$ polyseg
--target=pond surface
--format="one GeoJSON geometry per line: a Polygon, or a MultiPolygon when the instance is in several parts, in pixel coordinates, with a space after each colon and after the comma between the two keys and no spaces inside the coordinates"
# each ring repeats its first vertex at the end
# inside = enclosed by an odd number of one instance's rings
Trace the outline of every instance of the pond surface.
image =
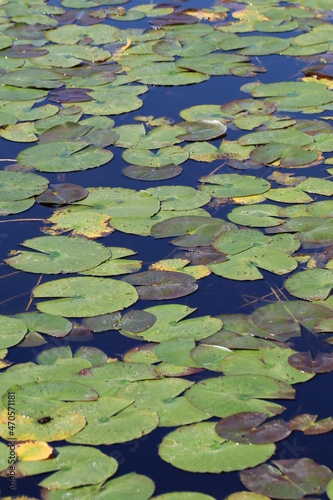
{"type": "Polygon", "coordinates": [[[333,311],[332,218],[333,172],[332,14],[330,0],[290,2],[205,2],[198,0],[158,2],[82,0],[6,2],[1,6],[0,79],[1,160],[0,183],[1,306],[0,315],[0,439],[0,498],[72,498],[196,500],[263,500],[271,498],[333,498],[332,467],[332,349],[333,311]],[[8,482],[11,439],[17,463],[8,482]],[[51,185],[65,202],[49,198],[51,185]],[[134,164],[130,175],[123,170],[134,164]],[[126,14],[130,21],[118,20],[126,14]]]}

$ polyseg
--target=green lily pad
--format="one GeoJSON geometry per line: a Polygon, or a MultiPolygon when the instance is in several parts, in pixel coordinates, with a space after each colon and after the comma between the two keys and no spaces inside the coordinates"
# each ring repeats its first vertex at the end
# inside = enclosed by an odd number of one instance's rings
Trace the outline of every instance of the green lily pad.
{"type": "Polygon", "coordinates": [[[253,150],[250,154],[251,160],[259,163],[270,164],[279,160],[279,165],[282,167],[302,167],[310,164],[317,160],[318,156],[317,152],[313,150],[307,149],[305,147],[293,145],[287,148],[285,144],[273,143],[265,145],[253,150]]]}
{"type": "Polygon", "coordinates": [[[202,493],[194,492],[176,491],[178,492],[167,493],[154,497],[153,496],[154,500],[214,500],[214,497],[202,493]]]}
{"type": "Polygon", "coordinates": [[[178,125],[182,128],[186,130],[186,133],[178,136],[179,139],[185,141],[205,141],[218,138],[226,133],[227,126],[218,120],[203,120],[201,121],[194,121],[182,122],[178,125]]]}
{"type": "Polygon", "coordinates": [[[52,300],[37,303],[37,308],[42,312],[63,316],[78,317],[94,316],[113,312],[121,310],[135,303],[138,299],[138,295],[134,287],[130,284],[108,278],[82,277],[76,278],[67,278],[48,282],[39,286],[34,289],[33,294],[34,298],[45,298],[52,297],[52,300]]]}
{"type": "Polygon", "coordinates": [[[275,338],[279,340],[286,340],[291,337],[301,335],[300,324],[311,332],[320,331],[319,323],[332,317],[332,311],[328,308],[318,304],[314,304],[303,301],[282,301],[269,304],[257,309],[251,316],[253,324],[263,332],[269,338],[275,338]]]}
{"type": "Polygon", "coordinates": [[[0,171],[0,190],[1,202],[9,202],[23,200],[27,199],[34,195],[37,195],[45,191],[48,185],[48,180],[41,176],[31,173],[26,173],[11,171],[0,171]]]}
{"type": "Polygon", "coordinates": [[[71,330],[73,326],[71,322],[64,318],[57,316],[36,312],[27,312],[23,313],[15,314],[15,317],[23,321],[27,326],[30,332],[36,332],[52,336],[53,337],[60,338],[66,336],[71,330]]]}
{"type": "Polygon", "coordinates": [[[289,293],[295,297],[307,300],[325,300],[330,293],[333,286],[333,271],[329,269],[308,269],[310,270],[303,271],[292,276],[286,281],[285,286],[289,293]]]}
{"type": "Polygon", "coordinates": [[[148,500],[154,492],[155,486],[152,480],[145,476],[134,473],[129,473],[106,482],[101,487],[100,485],[83,487],[69,490],[43,490],[44,497],[48,500],[74,500],[79,493],[81,500],[88,500],[93,497],[99,500],[106,500],[111,497],[114,500],[122,500],[125,498],[133,498],[134,495],[139,500],[148,500]]]}
{"type": "Polygon", "coordinates": [[[46,349],[39,354],[37,358],[37,361],[39,365],[50,365],[55,364],[55,363],[59,358],[64,359],[70,359],[73,357],[71,348],[68,346],[60,346],[54,348],[46,349]]]}
{"type": "Polygon", "coordinates": [[[30,198],[26,199],[17,201],[3,201],[5,202],[0,201],[0,215],[3,215],[2,216],[15,214],[23,212],[27,210],[33,206],[35,202],[35,198],[30,198]]]}
{"type": "Polygon", "coordinates": [[[137,333],[142,332],[153,326],[156,321],[156,317],[152,314],[146,311],[133,310],[125,313],[122,318],[119,312],[84,319],[84,325],[96,333],[99,333],[104,331],[125,329],[132,333],[137,333]]]}
{"type": "Polygon", "coordinates": [[[212,196],[222,198],[228,198],[238,196],[246,196],[264,193],[270,189],[270,183],[266,180],[251,176],[235,174],[217,174],[203,177],[199,180],[204,183],[202,189],[211,193],[212,196]]]}
{"type": "MultiPolygon", "coordinates": [[[[197,340],[207,337],[214,334],[222,328],[222,321],[216,318],[206,316],[185,320],[186,317],[196,310],[180,304],[165,305],[150,307],[143,312],[153,315],[156,318],[154,324],[149,328],[139,332],[139,337],[150,342],[163,342],[169,339],[178,337],[185,338],[193,338],[197,340]]],[[[126,323],[124,326],[120,332],[126,335],[133,333],[137,333],[126,329],[126,323]]]]}
{"type": "Polygon", "coordinates": [[[135,400],[135,406],[141,410],[153,408],[159,417],[159,425],[170,427],[188,424],[205,420],[211,416],[206,413],[202,412],[194,407],[184,397],[178,396],[193,383],[185,380],[172,378],[166,378],[159,380],[151,380],[135,382],[129,386],[119,389],[116,394],[117,397],[135,400]]]}
{"type": "Polygon", "coordinates": [[[0,338],[0,348],[3,349],[13,346],[19,343],[25,336],[27,332],[27,327],[24,322],[19,319],[1,315],[0,318],[0,329],[1,333],[0,338]]]}
{"type": "Polygon", "coordinates": [[[210,195],[187,186],[160,186],[155,188],[148,188],[147,191],[158,198],[161,203],[161,210],[189,210],[198,208],[210,202],[210,195]]]}
{"type": "Polygon", "coordinates": [[[72,446],[66,446],[56,449],[58,455],[54,458],[46,460],[36,461],[20,461],[18,467],[19,472],[24,476],[28,476],[40,474],[48,472],[56,472],[47,478],[42,480],[38,485],[52,490],[56,490],[70,488],[103,482],[115,473],[118,467],[118,463],[115,459],[104,454],[100,451],[93,448],[81,446],[76,447],[72,446]]]}
{"type": "Polygon", "coordinates": [[[17,160],[20,165],[24,167],[31,166],[35,167],[37,170],[45,172],[67,172],[84,170],[97,167],[109,162],[114,155],[109,151],[89,146],[84,142],[64,142],[47,143],[29,148],[23,151],[18,155],[17,160]]]}
{"type": "Polygon", "coordinates": [[[221,252],[226,254],[229,260],[216,264],[212,264],[208,266],[211,271],[216,274],[230,279],[243,280],[253,280],[262,279],[262,275],[258,269],[258,267],[277,274],[284,274],[293,271],[297,266],[297,261],[289,255],[299,248],[300,244],[296,237],[279,239],[275,240],[263,235],[259,230],[244,229],[240,231],[233,231],[220,235],[213,244],[214,248],[221,252]]]}
{"type": "Polygon", "coordinates": [[[155,181],[164,180],[176,177],[181,174],[183,168],[178,165],[167,165],[163,167],[157,167],[155,168],[136,165],[129,165],[123,169],[123,173],[126,177],[137,180],[148,181],[155,181]]]}
{"type": "Polygon", "coordinates": [[[187,159],[189,155],[188,151],[185,150],[178,146],[173,146],[169,147],[162,148],[155,153],[149,150],[144,150],[137,148],[132,148],[125,151],[122,156],[125,161],[133,164],[138,166],[156,168],[164,167],[173,164],[178,165],[182,163],[187,159]]]}
{"type": "Polygon", "coordinates": [[[261,348],[257,351],[248,351],[250,350],[239,351],[223,358],[221,362],[222,372],[226,375],[234,375],[253,374],[264,375],[293,384],[305,382],[313,377],[307,373],[303,373],[297,369],[291,369],[290,358],[296,353],[291,349],[283,349],[279,347],[273,348],[261,348]]]}
{"type": "Polygon", "coordinates": [[[158,416],[155,412],[148,409],[140,410],[132,405],[124,409],[115,415],[109,418],[110,412],[108,416],[97,413],[93,407],[90,411],[86,406],[81,409],[82,414],[86,415],[88,423],[87,427],[75,435],[67,439],[68,442],[78,444],[87,444],[96,446],[103,444],[112,444],[121,443],[137,439],[153,431],[157,426],[159,422],[158,416]]]}
{"type": "MultiPolygon", "coordinates": [[[[142,83],[152,85],[175,86],[194,84],[208,80],[210,76],[199,70],[199,72],[193,71],[187,71],[173,62],[158,62],[145,67],[140,66],[131,70],[128,75],[142,83]]],[[[186,57],[186,61],[190,59],[186,57]]]]}
{"type": "MultiPolygon", "coordinates": [[[[86,102],[81,102],[77,103],[85,114],[101,116],[116,115],[132,111],[138,109],[143,105],[143,101],[137,96],[143,93],[147,92],[148,88],[143,85],[135,85],[137,86],[132,86],[97,89],[90,92],[89,93],[93,100],[86,102]]],[[[72,104],[64,104],[65,108],[72,104]]]]}
{"type": "Polygon", "coordinates": [[[78,272],[95,267],[110,258],[111,252],[103,246],[95,242],[80,238],[71,238],[64,236],[42,236],[44,237],[33,238],[22,243],[22,246],[37,251],[35,252],[21,251],[11,252],[11,257],[5,260],[6,264],[16,269],[23,271],[44,274],[61,274],[78,272]]]}
{"type": "Polygon", "coordinates": [[[214,428],[215,424],[212,422],[205,422],[179,428],[165,436],[159,447],[159,453],[162,459],[174,466],[183,470],[194,472],[208,472],[213,473],[228,472],[245,468],[252,467],[256,464],[266,461],[274,452],[275,448],[274,444],[260,445],[252,445],[229,442],[217,435],[214,428]]]}
{"type": "Polygon", "coordinates": [[[232,375],[224,377],[206,379],[196,384],[185,393],[185,397],[196,407],[200,410],[222,418],[244,411],[256,411],[265,413],[269,416],[273,416],[282,412],[284,408],[277,404],[265,400],[264,398],[277,399],[294,399],[295,392],[290,385],[285,382],[269,377],[261,375],[251,375],[232,375]]]}
{"type": "Polygon", "coordinates": [[[270,498],[287,499],[297,499],[309,494],[320,494],[324,492],[328,483],[332,477],[332,473],[330,469],[324,466],[320,465],[308,458],[303,458],[299,459],[279,460],[272,461],[275,466],[265,464],[248,471],[241,472],[241,481],[247,488],[260,494],[269,495],[270,498]]]}
{"type": "Polygon", "coordinates": [[[285,220],[279,217],[279,207],[275,205],[261,204],[255,204],[250,206],[241,206],[234,209],[228,214],[228,218],[231,222],[245,226],[254,227],[271,227],[282,224],[285,220]]]}
{"type": "Polygon", "coordinates": [[[153,225],[151,229],[151,235],[157,238],[162,238],[174,236],[180,236],[170,242],[177,246],[189,247],[192,248],[210,245],[219,235],[236,228],[233,224],[227,223],[223,220],[214,218],[190,216],[174,217],[168,220],[159,222],[153,225]]]}

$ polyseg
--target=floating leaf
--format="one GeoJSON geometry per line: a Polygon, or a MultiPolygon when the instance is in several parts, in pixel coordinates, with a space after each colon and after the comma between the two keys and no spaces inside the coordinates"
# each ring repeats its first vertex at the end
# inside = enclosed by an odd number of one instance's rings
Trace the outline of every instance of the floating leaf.
{"type": "Polygon", "coordinates": [[[111,234],[114,230],[109,224],[110,216],[90,210],[86,207],[78,207],[76,206],[71,209],[66,209],[55,211],[54,214],[46,221],[53,224],[51,227],[47,226],[43,228],[43,232],[48,234],[55,235],[67,232],[72,231],[72,236],[82,236],[93,239],[105,236],[111,234]]]}
{"type": "Polygon", "coordinates": [[[184,162],[188,158],[189,154],[187,151],[178,146],[173,146],[169,147],[162,148],[155,153],[151,151],[147,150],[143,150],[138,148],[132,148],[125,151],[122,156],[126,162],[131,163],[138,166],[156,168],[164,167],[173,164],[178,165],[184,162]]]}
{"type": "Polygon", "coordinates": [[[72,357],[72,351],[70,347],[68,346],[58,346],[60,347],[49,348],[51,349],[46,349],[40,353],[39,354],[37,358],[37,361],[39,365],[50,365],[55,364],[58,359],[71,359],[72,357]]]}
{"type": "Polygon", "coordinates": [[[135,400],[135,406],[142,410],[153,408],[159,417],[159,425],[171,427],[187,424],[204,420],[210,417],[208,414],[200,411],[194,407],[183,397],[177,397],[186,389],[193,384],[183,379],[165,378],[161,380],[156,380],[140,381],[118,390],[115,397],[117,397],[135,400]]]}
{"type": "Polygon", "coordinates": [[[136,286],[140,299],[147,300],[159,300],[172,299],[185,296],[192,293],[197,290],[198,286],[194,278],[183,273],[168,271],[147,271],[123,278],[126,282],[136,286]]]}
{"type": "Polygon", "coordinates": [[[43,274],[52,274],[80,272],[98,265],[110,258],[111,252],[103,246],[95,242],[80,238],[71,238],[64,236],[42,236],[44,237],[33,238],[22,243],[22,246],[36,251],[37,252],[23,251],[11,252],[11,257],[4,261],[13,268],[23,271],[43,274]]]}
{"type": "Polygon", "coordinates": [[[28,441],[28,442],[18,444],[16,448],[17,456],[19,460],[24,461],[37,461],[45,460],[51,457],[53,453],[53,448],[45,442],[28,441]]]}
{"type": "Polygon", "coordinates": [[[332,317],[332,312],[330,309],[320,305],[301,301],[282,301],[269,304],[257,309],[252,315],[252,321],[256,327],[263,331],[268,338],[275,338],[279,340],[286,340],[291,337],[301,335],[300,324],[312,332],[316,331],[316,325],[321,320],[332,317]]]}
{"type": "Polygon", "coordinates": [[[260,445],[251,445],[228,442],[217,435],[214,429],[215,425],[212,421],[207,423],[200,423],[185,427],[181,427],[170,433],[165,437],[159,447],[159,453],[162,459],[180,469],[192,472],[208,472],[213,473],[228,472],[245,468],[252,467],[256,464],[266,461],[274,452],[275,447],[274,444],[260,445]]]}
{"type": "Polygon", "coordinates": [[[266,444],[279,441],[285,439],[291,432],[287,422],[280,420],[276,420],[264,423],[267,418],[267,415],[263,413],[249,412],[243,412],[225,418],[221,420],[216,424],[215,429],[216,433],[222,438],[236,443],[249,444],[247,443],[258,444],[266,444]]]}
{"type": "Polygon", "coordinates": [[[333,286],[333,277],[332,270],[326,269],[310,269],[296,274],[288,279],[285,285],[286,289],[294,296],[307,300],[323,300],[327,298],[333,286]]]}
{"type": "Polygon", "coordinates": [[[317,421],[318,415],[302,414],[290,420],[289,425],[290,429],[302,431],[305,435],[316,435],[325,433],[329,432],[333,430],[333,418],[329,417],[325,419],[317,421]]]}
{"type": "Polygon", "coordinates": [[[275,467],[265,464],[248,471],[241,472],[241,480],[246,487],[251,490],[261,494],[267,494],[270,498],[287,499],[298,499],[303,497],[303,495],[314,494],[320,494],[324,492],[328,483],[332,476],[332,472],[327,467],[320,465],[308,458],[296,459],[273,461],[275,467]]]}
{"type": "Polygon", "coordinates": [[[50,185],[50,188],[42,194],[38,196],[36,200],[38,204],[54,205],[58,205],[58,206],[70,204],[83,199],[88,195],[88,191],[84,188],[74,184],[66,183],[64,184],[56,184],[50,185]]]}
{"type": "Polygon", "coordinates": [[[29,461],[20,462],[18,466],[19,472],[24,476],[29,476],[49,472],[58,471],[53,474],[39,483],[40,486],[50,489],[62,489],[75,487],[90,484],[97,484],[104,481],[115,473],[118,467],[118,463],[115,459],[104,454],[100,451],[93,448],[80,446],[76,447],[70,446],[67,446],[57,449],[58,453],[57,457],[52,459],[33,462],[29,461]]]}
{"type": "Polygon", "coordinates": [[[41,333],[52,336],[57,338],[66,336],[71,330],[73,326],[71,322],[64,318],[57,316],[36,312],[26,312],[15,315],[15,317],[21,320],[26,324],[28,328],[30,333],[35,332],[41,333]]]}
{"type": "Polygon", "coordinates": [[[109,162],[114,155],[109,151],[98,148],[87,146],[86,142],[63,142],[58,142],[42,144],[25,150],[20,153],[17,158],[18,163],[23,167],[32,166],[40,171],[47,172],[67,172],[83,170],[94,168],[109,162]]]}
{"type": "Polygon", "coordinates": [[[74,500],[78,493],[82,499],[87,499],[93,497],[99,500],[105,499],[109,496],[116,500],[121,500],[124,498],[131,498],[135,495],[138,500],[148,500],[154,492],[155,486],[152,480],[145,476],[134,473],[129,473],[106,482],[101,487],[100,485],[83,487],[70,490],[43,490],[43,496],[48,500],[66,500],[64,499],[74,500]]]}
{"type": "Polygon", "coordinates": [[[170,242],[173,244],[179,246],[189,247],[191,248],[209,245],[220,235],[237,227],[232,224],[227,223],[223,220],[214,218],[190,216],[174,217],[168,220],[156,223],[151,229],[151,235],[157,238],[161,238],[175,236],[180,236],[170,242]]]}
{"type": "MultiPolygon", "coordinates": [[[[175,86],[186,85],[198,83],[208,80],[210,77],[207,73],[205,74],[199,70],[199,72],[193,71],[187,71],[173,62],[158,62],[145,67],[141,66],[133,69],[129,72],[129,76],[142,83],[152,85],[175,86]]],[[[186,57],[186,61],[190,59],[186,57]]]]}
{"type": "Polygon", "coordinates": [[[310,352],[299,352],[301,353],[296,353],[290,356],[288,360],[289,364],[302,372],[309,373],[325,373],[333,371],[333,355],[328,353],[318,353],[314,359],[310,352]]]}
{"type": "Polygon", "coordinates": [[[45,191],[48,185],[47,179],[41,176],[31,173],[26,173],[10,171],[0,171],[0,190],[1,202],[8,202],[22,200],[29,198],[34,195],[37,195],[45,191]]]}
{"type": "Polygon", "coordinates": [[[157,167],[155,168],[136,165],[131,165],[123,168],[123,173],[126,177],[137,180],[148,181],[155,181],[164,180],[168,179],[173,178],[181,174],[183,168],[178,165],[167,165],[163,167],[157,167]]]}
{"type": "Polygon", "coordinates": [[[293,271],[297,266],[297,261],[288,254],[299,248],[300,244],[296,237],[277,239],[270,239],[257,230],[245,229],[241,231],[232,231],[221,235],[214,241],[213,245],[215,249],[226,254],[229,260],[217,264],[213,264],[208,266],[211,271],[216,274],[230,279],[243,280],[254,280],[261,279],[262,275],[258,269],[258,267],[276,274],[283,274],[293,271]]]}
{"type": "Polygon", "coordinates": [[[52,297],[52,300],[37,303],[37,308],[42,312],[64,316],[77,317],[96,316],[96,315],[109,313],[121,310],[135,303],[138,299],[138,295],[134,287],[127,283],[107,278],[80,277],[76,278],[67,278],[49,282],[36,287],[33,292],[33,296],[39,298],[45,298],[52,297]]]}
{"type": "Polygon", "coordinates": [[[264,179],[251,176],[235,174],[217,174],[203,177],[199,180],[204,183],[202,189],[211,193],[212,196],[222,198],[228,198],[238,196],[246,196],[264,193],[270,189],[270,183],[264,179]]]}
{"type": "Polygon", "coordinates": [[[200,207],[210,202],[210,194],[199,191],[187,186],[160,186],[155,188],[148,188],[147,191],[158,198],[161,203],[161,210],[189,210],[200,207]]]}
{"type": "Polygon", "coordinates": [[[2,349],[10,347],[19,343],[24,337],[27,332],[27,328],[24,322],[19,319],[13,318],[6,316],[0,315],[0,348],[2,349]]]}
{"type": "MultiPolygon", "coordinates": [[[[49,442],[61,440],[65,439],[71,435],[77,433],[86,425],[86,421],[85,417],[76,413],[70,413],[68,412],[63,415],[51,414],[48,421],[48,418],[45,423],[39,422],[37,418],[29,418],[16,414],[15,427],[15,434],[18,440],[25,441],[35,440],[49,442]]],[[[8,420],[7,409],[0,411],[0,436],[7,440],[8,426],[8,420]]]]}
{"type": "Polygon", "coordinates": [[[285,381],[290,384],[294,384],[307,381],[312,377],[305,373],[290,369],[290,357],[297,355],[292,349],[283,349],[277,346],[273,348],[261,348],[257,351],[248,351],[250,350],[239,351],[223,358],[221,362],[222,372],[226,375],[233,375],[252,374],[264,375],[285,381]]]}
{"type": "Polygon", "coordinates": [[[232,375],[224,377],[206,379],[196,384],[187,391],[185,395],[191,403],[200,410],[222,418],[244,411],[253,411],[266,413],[269,416],[277,415],[283,411],[283,407],[279,405],[265,400],[264,398],[279,399],[293,399],[295,392],[289,384],[270,377],[259,375],[232,375]]]}
{"type": "MultiPolygon", "coordinates": [[[[206,316],[185,320],[186,317],[196,310],[180,304],[165,305],[150,307],[143,312],[153,315],[156,319],[155,323],[149,328],[142,331],[140,337],[151,342],[163,342],[169,339],[178,337],[187,338],[193,338],[197,340],[207,337],[214,334],[222,328],[222,321],[216,318],[206,316]]],[[[130,331],[128,332],[125,325],[121,333],[126,335],[134,332],[130,331]]]]}
{"type": "MultiPolygon", "coordinates": [[[[86,406],[81,409],[82,414],[86,415],[88,423],[87,427],[80,432],[67,439],[70,443],[95,445],[121,443],[137,439],[153,431],[158,425],[159,419],[156,413],[148,409],[140,410],[132,405],[116,414],[110,417],[110,409],[108,409],[108,413],[103,415],[95,407],[90,409],[86,406]]],[[[129,405],[131,401],[122,400],[124,404],[129,405]]]]}

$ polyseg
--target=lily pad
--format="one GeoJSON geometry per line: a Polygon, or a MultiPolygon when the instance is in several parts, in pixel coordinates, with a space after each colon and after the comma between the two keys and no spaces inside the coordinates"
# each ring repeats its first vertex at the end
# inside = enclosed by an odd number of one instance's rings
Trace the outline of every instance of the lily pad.
{"type": "Polygon", "coordinates": [[[324,492],[328,483],[332,477],[332,472],[327,467],[320,465],[308,458],[296,459],[273,461],[274,466],[265,464],[248,471],[241,472],[241,480],[247,488],[260,494],[269,495],[270,498],[285,499],[298,499],[309,494],[320,494],[324,492]]]}
{"type": "Polygon", "coordinates": [[[136,165],[129,165],[123,169],[123,173],[126,177],[137,180],[148,181],[155,181],[164,180],[176,177],[181,174],[183,168],[178,165],[167,165],[163,167],[157,167],[155,168],[136,165]]]}
{"type": "Polygon", "coordinates": [[[3,349],[13,346],[19,343],[25,336],[27,332],[27,327],[24,322],[19,319],[13,318],[6,316],[0,315],[0,332],[1,330],[0,339],[0,348],[3,349]]]}
{"type": "Polygon", "coordinates": [[[284,408],[277,404],[265,400],[264,398],[277,399],[294,399],[295,392],[289,384],[273,378],[261,375],[251,375],[232,375],[224,377],[206,379],[196,384],[187,391],[185,395],[191,403],[200,410],[222,418],[245,411],[253,411],[266,413],[269,416],[274,416],[282,412],[284,408]]]}
{"type": "Polygon", "coordinates": [[[130,284],[108,278],[82,277],[76,278],[67,278],[48,282],[39,286],[34,289],[33,294],[34,298],[54,298],[51,300],[37,303],[37,308],[42,312],[63,316],[78,317],[94,316],[113,312],[121,310],[135,303],[138,299],[138,295],[134,287],[130,284]]]}
{"type": "Polygon", "coordinates": [[[156,223],[151,229],[151,235],[156,238],[160,238],[180,236],[170,242],[175,245],[192,248],[210,245],[219,235],[236,228],[233,224],[228,223],[221,219],[204,217],[188,216],[189,217],[174,217],[168,220],[156,223]]]}
{"type": "Polygon", "coordinates": [[[15,314],[15,317],[21,320],[26,324],[28,328],[30,333],[36,332],[52,336],[53,337],[60,338],[66,336],[71,330],[73,326],[71,322],[64,318],[58,316],[52,315],[36,312],[27,312],[23,313],[15,314]]]}
{"type": "Polygon", "coordinates": [[[34,195],[37,195],[45,191],[48,185],[48,180],[41,176],[31,173],[26,173],[10,171],[0,171],[0,190],[1,202],[9,202],[27,199],[34,195]]]}
{"type": "Polygon", "coordinates": [[[197,290],[198,286],[194,278],[193,277],[183,273],[168,271],[146,271],[122,279],[126,282],[136,286],[140,299],[147,300],[161,300],[172,299],[185,296],[190,294],[197,290]]]}
{"type": "Polygon", "coordinates": [[[223,438],[237,443],[248,444],[248,443],[257,444],[266,444],[276,442],[284,439],[289,436],[291,432],[287,422],[279,420],[270,421],[264,424],[267,418],[267,415],[263,413],[249,412],[243,412],[225,418],[219,421],[216,425],[215,430],[218,435],[223,438]]]}
{"type": "Polygon", "coordinates": [[[294,354],[289,357],[288,362],[291,366],[302,372],[309,373],[325,373],[333,371],[333,355],[329,353],[319,353],[313,358],[310,352],[300,352],[294,354]]]}
{"type": "MultiPolygon", "coordinates": [[[[193,338],[197,340],[207,337],[214,334],[222,328],[222,321],[217,318],[213,318],[209,316],[205,316],[191,319],[184,319],[196,310],[185,305],[175,304],[169,305],[165,305],[150,307],[143,312],[152,315],[155,319],[154,323],[151,327],[140,332],[139,337],[150,342],[163,342],[169,339],[181,337],[182,338],[193,338]]],[[[125,324],[120,333],[131,336],[130,334],[136,333],[133,328],[128,331],[125,324]]]]}
{"type": "Polygon", "coordinates": [[[57,184],[50,185],[49,189],[37,197],[36,201],[40,204],[53,205],[67,205],[83,199],[88,195],[88,191],[84,188],[75,184],[67,183],[57,184]]]}
{"type": "Polygon", "coordinates": [[[24,476],[28,476],[40,474],[47,472],[57,471],[47,478],[42,480],[38,485],[50,489],[61,489],[72,488],[80,486],[99,483],[114,475],[118,467],[118,463],[115,459],[104,454],[100,451],[93,448],[81,446],[66,446],[57,449],[58,455],[54,458],[48,460],[34,461],[23,461],[19,463],[18,468],[19,472],[24,476]]]}
{"type": "Polygon", "coordinates": [[[132,164],[143,167],[159,168],[167,166],[173,164],[178,165],[184,162],[189,157],[189,153],[185,150],[178,146],[172,146],[168,147],[162,148],[155,153],[149,150],[145,150],[137,148],[132,148],[125,151],[122,156],[125,161],[132,164]]]}
{"type": "Polygon", "coordinates": [[[22,251],[11,252],[11,257],[5,260],[6,264],[16,269],[23,271],[44,274],[61,274],[78,272],[95,267],[110,258],[111,252],[103,246],[95,242],[80,238],[71,238],[64,236],[44,236],[26,240],[21,246],[37,251],[34,252],[22,250],[22,251]]]}
{"type": "Polygon", "coordinates": [[[211,193],[212,196],[220,198],[227,198],[239,196],[246,196],[264,193],[270,189],[270,184],[267,180],[252,176],[235,174],[216,174],[200,178],[200,181],[204,183],[202,189],[211,193]]]}
{"type": "Polygon", "coordinates": [[[305,435],[317,435],[329,432],[333,430],[333,418],[329,417],[321,420],[317,420],[319,415],[301,414],[289,421],[289,425],[290,429],[302,431],[305,435]]]}
{"type": "Polygon", "coordinates": [[[174,466],[183,470],[194,472],[208,472],[213,473],[228,472],[245,468],[252,467],[257,463],[261,463],[267,460],[274,452],[275,448],[274,444],[260,445],[240,444],[227,441],[216,434],[213,422],[192,424],[191,426],[181,427],[165,436],[159,447],[159,453],[162,459],[174,466]]]}
{"type": "Polygon", "coordinates": [[[287,280],[285,286],[289,293],[294,296],[307,300],[323,300],[327,298],[330,293],[333,286],[333,271],[329,269],[312,269],[303,271],[294,275],[287,280]]]}
{"type": "Polygon", "coordinates": [[[213,245],[216,250],[226,254],[229,260],[217,264],[213,264],[208,266],[211,271],[216,274],[226,278],[240,280],[253,280],[262,279],[262,275],[258,268],[264,269],[276,274],[285,274],[294,270],[297,266],[297,261],[289,255],[299,248],[300,244],[297,237],[277,239],[270,239],[258,230],[245,229],[240,231],[233,231],[221,235],[214,241],[213,245]]]}
{"type": "MultiPolygon", "coordinates": [[[[132,405],[124,409],[115,415],[110,416],[110,410],[104,415],[97,411],[97,408],[89,407],[80,405],[81,409],[77,408],[82,414],[86,415],[88,423],[87,427],[80,432],[68,439],[69,442],[77,444],[87,444],[96,446],[103,444],[109,444],[121,443],[137,439],[153,431],[158,425],[159,419],[156,413],[148,409],[142,410],[138,409],[132,405]]],[[[132,402],[127,400],[127,406],[132,402]]]]}
{"type": "Polygon", "coordinates": [[[24,167],[34,166],[37,170],[45,172],[67,172],[84,170],[97,167],[109,162],[113,156],[112,152],[95,147],[87,146],[87,142],[68,142],[65,141],[61,142],[55,142],[43,144],[29,148],[23,151],[18,155],[17,160],[20,165],[24,167]]]}
{"type": "Polygon", "coordinates": [[[94,486],[89,486],[68,490],[43,490],[43,496],[48,500],[74,500],[79,493],[81,500],[88,500],[93,497],[99,500],[106,500],[111,497],[114,500],[122,500],[125,498],[131,498],[136,495],[137,500],[148,500],[154,492],[155,486],[152,480],[145,476],[137,474],[133,472],[116,478],[106,482],[102,486],[98,485],[94,486]]]}

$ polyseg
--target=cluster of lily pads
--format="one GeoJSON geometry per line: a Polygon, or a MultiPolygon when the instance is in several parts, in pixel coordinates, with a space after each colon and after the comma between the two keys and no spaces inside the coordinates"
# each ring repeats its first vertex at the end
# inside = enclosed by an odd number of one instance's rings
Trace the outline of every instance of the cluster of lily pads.
{"type": "Polygon", "coordinates": [[[333,286],[332,169],[333,130],[328,113],[333,111],[332,68],[333,29],[330,16],[331,0],[268,1],[262,0],[223,2],[197,10],[173,3],[127,6],[128,0],[63,0],[60,8],[43,1],[2,0],[0,10],[0,136],[5,141],[36,144],[23,149],[12,163],[0,171],[0,214],[5,217],[27,211],[37,202],[45,213],[43,235],[25,240],[5,258],[5,264],[21,272],[44,275],[32,292],[36,310],[0,316],[0,471],[5,478],[8,465],[8,395],[16,393],[16,478],[43,474],[41,496],[46,499],[117,499],[214,500],[208,495],[191,491],[156,495],[152,479],[134,472],[114,477],[119,463],[109,455],[107,446],[136,440],[160,427],[169,427],[159,445],[159,457],[176,468],[195,473],[241,471],[240,480],[248,491],[232,493],[227,500],[300,499],[307,495],[333,495],[333,471],[307,457],[267,462],[275,454],[277,443],[296,431],[313,436],[333,431],[333,418],[300,413],[288,421],[277,418],[285,409],[282,401],[295,399],[295,385],[332,371],[333,286]],[[283,287],[295,299],[275,302],[255,309],[251,314],[194,315],[195,309],[180,303],[159,302],[186,296],[198,290],[198,281],[212,274],[225,280],[252,281],[274,275],[288,275],[283,287]],[[199,84],[217,76],[257,77],[240,88],[251,95],[235,101],[196,105],[182,110],[179,119],[137,115],[130,124],[118,125],[116,116],[140,109],[149,87],[199,84]],[[47,174],[77,172],[108,165],[119,147],[126,166],[122,169],[125,178],[155,183],[144,190],[110,186],[86,187],[70,183],[50,183],[47,174]],[[177,252],[149,265],[130,248],[104,245],[101,241],[117,232],[167,240],[177,252]],[[267,70],[258,58],[269,55],[305,58],[302,80],[263,84],[256,79],[267,70]],[[133,347],[118,357],[85,345],[74,351],[67,343],[79,336],[103,335],[112,340],[113,331],[133,340],[133,347]],[[155,184],[180,175],[187,160],[217,165],[209,175],[197,176],[198,186],[155,184]],[[11,347],[38,347],[57,339],[57,346],[40,351],[35,362],[15,364],[7,356],[11,347]],[[317,353],[295,351],[292,339],[311,333],[322,349],[317,353]],[[297,175],[290,169],[311,167],[312,176],[297,175]],[[122,28],[122,22],[143,22],[146,28],[122,28]],[[226,220],[212,215],[213,209],[225,206],[226,220]],[[159,301],[157,306],[145,307],[144,300],[159,301]]]}

